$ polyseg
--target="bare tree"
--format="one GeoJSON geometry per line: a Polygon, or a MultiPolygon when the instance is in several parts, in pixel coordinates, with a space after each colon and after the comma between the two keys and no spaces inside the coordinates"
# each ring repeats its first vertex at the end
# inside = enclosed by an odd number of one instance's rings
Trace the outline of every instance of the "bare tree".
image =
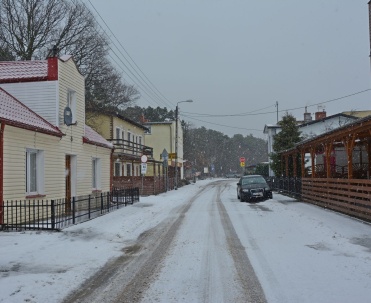
{"type": "Polygon", "coordinates": [[[0,0],[0,55],[4,53],[3,57],[8,61],[10,57],[19,60],[43,59],[47,57],[52,47],[58,49],[60,53],[71,54],[80,70],[86,79],[86,99],[89,104],[98,100],[111,107],[120,107],[126,103],[130,104],[139,97],[138,92],[135,87],[123,83],[122,77],[115,69],[107,58],[109,50],[109,46],[106,36],[100,29],[91,12],[82,2],[75,0],[70,1],[64,0],[0,0]],[[105,84],[101,82],[111,81],[105,84]]]}

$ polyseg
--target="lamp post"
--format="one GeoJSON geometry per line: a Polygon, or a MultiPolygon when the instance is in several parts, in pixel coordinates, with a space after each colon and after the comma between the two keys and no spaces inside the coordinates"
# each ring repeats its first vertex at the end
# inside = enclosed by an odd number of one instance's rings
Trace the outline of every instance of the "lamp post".
{"type": "Polygon", "coordinates": [[[178,150],[178,104],[180,103],[187,102],[189,103],[194,101],[192,100],[184,100],[186,101],[181,101],[177,102],[175,114],[176,121],[176,125],[175,144],[175,190],[179,189],[178,188],[178,150]]]}

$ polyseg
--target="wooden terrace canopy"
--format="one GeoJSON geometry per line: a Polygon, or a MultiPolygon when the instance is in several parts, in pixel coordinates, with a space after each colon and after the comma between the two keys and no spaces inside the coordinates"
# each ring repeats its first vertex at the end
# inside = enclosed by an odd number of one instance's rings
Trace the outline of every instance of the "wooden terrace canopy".
{"type": "Polygon", "coordinates": [[[297,143],[294,148],[280,152],[282,162],[286,167],[282,170],[288,178],[289,176],[298,177],[298,165],[300,165],[301,171],[301,177],[322,178],[336,178],[359,179],[370,179],[371,175],[371,116],[366,117],[312,138],[297,143]],[[336,150],[343,150],[343,161],[344,165],[340,168],[337,164],[339,161],[336,150]],[[305,167],[305,154],[311,155],[309,159],[311,164],[309,167],[305,167]],[[322,155],[323,163],[318,165],[316,155],[322,155]],[[289,163],[293,163],[292,164],[289,170],[289,163]]]}

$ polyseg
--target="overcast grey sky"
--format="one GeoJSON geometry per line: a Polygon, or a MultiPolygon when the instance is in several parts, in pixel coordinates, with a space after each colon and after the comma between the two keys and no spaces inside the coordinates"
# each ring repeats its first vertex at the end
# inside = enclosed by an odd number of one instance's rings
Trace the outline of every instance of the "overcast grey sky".
{"type": "Polygon", "coordinates": [[[279,118],[287,111],[299,119],[303,119],[304,107],[308,105],[308,112],[314,113],[318,108],[317,104],[322,102],[328,115],[351,110],[371,110],[371,91],[357,93],[371,88],[370,81],[368,0],[155,0],[83,0],[120,50],[114,49],[119,58],[112,54],[112,58],[127,82],[138,87],[142,96],[137,105],[175,109],[177,102],[192,99],[194,103],[179,103],[180,117],[197,127],[204,126],[230,136],[241,134],[264,138],[263,129],[265,124],[273,124],[277,122],[275,102],[278,102],[279,118]],[[329,102],[328,101],[353,94],[353,96],[329,102]]]}

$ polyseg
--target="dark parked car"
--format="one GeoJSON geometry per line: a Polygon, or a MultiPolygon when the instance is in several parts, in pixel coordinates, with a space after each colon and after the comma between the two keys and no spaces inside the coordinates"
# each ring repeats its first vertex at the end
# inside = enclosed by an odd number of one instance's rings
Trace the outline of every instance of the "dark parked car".
{"type": "Polygon", "coordinates": [[[239,178],[240,176],[241,175],[236,172],[231,172],[229,173],[228,173],[224,176],[227,178],[239,178]]]}
{"type": "Polygon", "coordinates": [[[260,175],[248,175],[240,178],[237,184],[237,198],[242,202],[246,201],[247,202],[262,200],[272,199],[273,195],[272,196],[272,191],[264,178],[260,175]]]}

